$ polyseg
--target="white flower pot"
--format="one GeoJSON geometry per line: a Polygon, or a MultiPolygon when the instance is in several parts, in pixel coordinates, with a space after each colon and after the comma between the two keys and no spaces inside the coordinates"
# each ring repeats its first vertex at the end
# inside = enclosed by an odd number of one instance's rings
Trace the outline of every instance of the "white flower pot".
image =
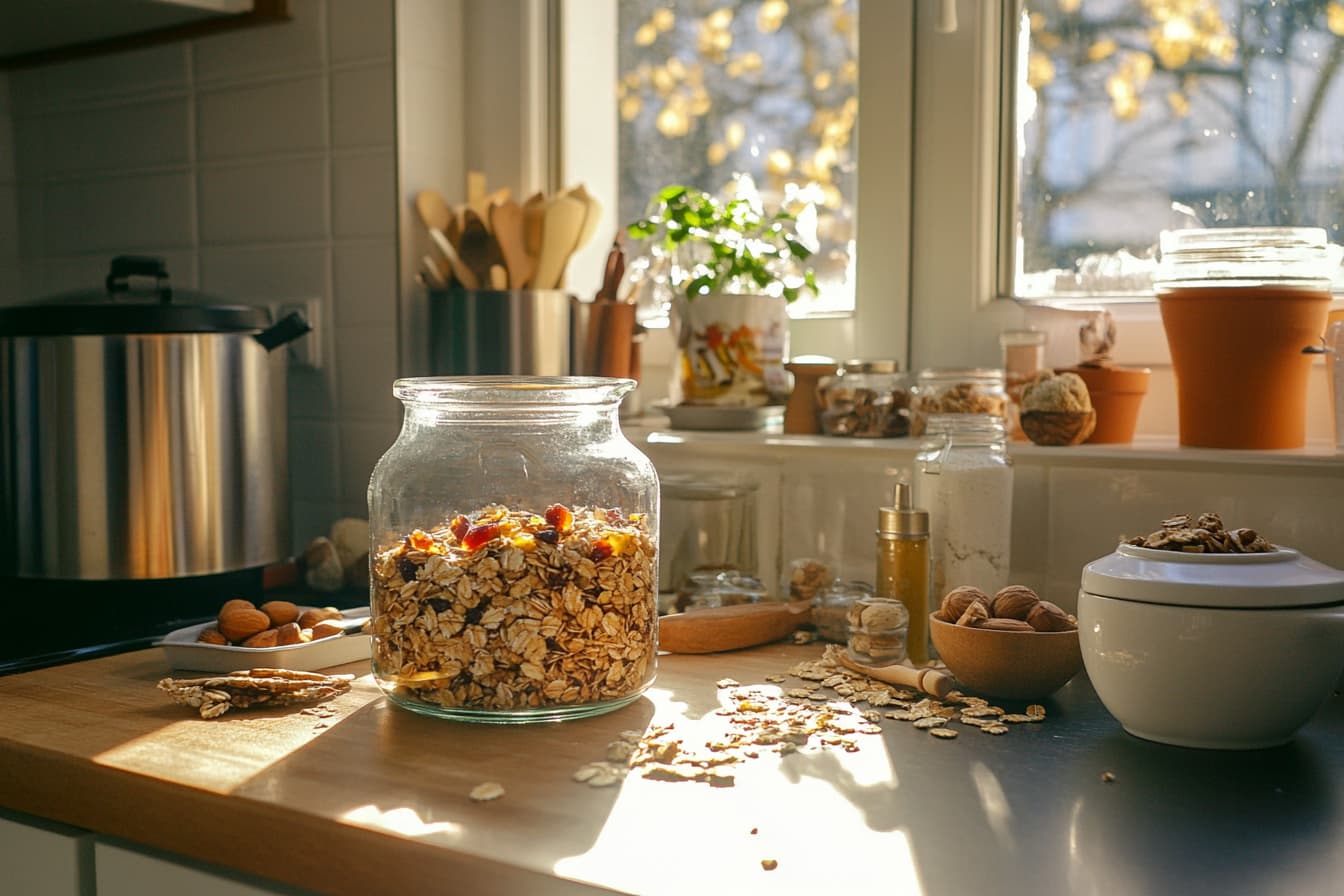
{"type": "Polygon", "coordinates": [[[782,364],[788,353],[789,330],[785,299],[781,296],[722,294],[715,293],[688,300],[680,297],[673,305],[674,324],[678,329],[678,357],[670,393],[673,403],[681,404],[749,407],[782,403],[788,394],[787,374],[782,364]]]}

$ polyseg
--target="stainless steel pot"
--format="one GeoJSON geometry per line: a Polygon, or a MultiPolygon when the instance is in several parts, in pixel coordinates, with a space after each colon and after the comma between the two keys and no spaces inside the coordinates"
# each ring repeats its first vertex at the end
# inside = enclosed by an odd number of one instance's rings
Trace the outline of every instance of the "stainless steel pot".
{"type": "Polygon", "coordinates": [[[92,579],[160,579],[235,571],[274,562],[289,555],[285,379],[286,354],[271,351],[311,329],[297,312],[275,323],[266,308],[221,304],[205,296],[171,288],[161,259],[115,258],[105,288],[0,309],[0,574],[29,578],[92,579]],[[149,288],[137,287],[142,276],[154,279],[149,288]]]}

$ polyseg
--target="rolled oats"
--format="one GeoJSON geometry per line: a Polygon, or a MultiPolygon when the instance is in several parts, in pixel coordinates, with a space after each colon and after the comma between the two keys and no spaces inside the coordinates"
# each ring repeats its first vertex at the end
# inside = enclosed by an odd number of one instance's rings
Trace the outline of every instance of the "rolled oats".
{"type": "Polygon", "coordinates": [[[468,516],[460,515],[432,531],[417,530],[375,552],[372,565],[374,667],[381,681],[403,697],[439,706],[510,710],[599,703],[636,695],[652,678],[655,663],[656,549],[644,516],[599,508],[551,506],[544,515],[491,504],[468,516]]]}

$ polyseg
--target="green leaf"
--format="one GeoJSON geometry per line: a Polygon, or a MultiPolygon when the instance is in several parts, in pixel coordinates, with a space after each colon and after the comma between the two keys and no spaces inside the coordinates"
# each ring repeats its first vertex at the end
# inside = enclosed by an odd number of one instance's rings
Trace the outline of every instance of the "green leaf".
{"type": "Polygon", "coordinates": [[[645,239],[652,236],[656,233],[657,225],[652,220],[644,219],[633,223],[628,226],[627,232],[632,238],[641,239],[645,239]]]}
{"type": "Polygon", "coordinates": [[[668,204],[683,197],[687,194],[689,188],[682,185],[670,185],[661,189],[656,195],[656,199],[660,202],[668,204]]]}

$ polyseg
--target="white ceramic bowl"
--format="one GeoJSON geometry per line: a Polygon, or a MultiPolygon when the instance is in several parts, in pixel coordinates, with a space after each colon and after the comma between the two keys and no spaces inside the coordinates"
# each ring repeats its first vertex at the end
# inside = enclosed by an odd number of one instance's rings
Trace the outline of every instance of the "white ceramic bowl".
{"type": "Polygon", "coordinates": [[[1084,568],[1078,608],[1080,646],[1086,670],[1101,701],[1129,733],[1146,739],[1181,746],[1220,749],[1255,749],[1283,744],[1307,722],[1330,694],[1344,670],[1344,574],[1283,547],[1270,553],[1241,555],[1184,554],[1124,545],[1084,568]]]}

